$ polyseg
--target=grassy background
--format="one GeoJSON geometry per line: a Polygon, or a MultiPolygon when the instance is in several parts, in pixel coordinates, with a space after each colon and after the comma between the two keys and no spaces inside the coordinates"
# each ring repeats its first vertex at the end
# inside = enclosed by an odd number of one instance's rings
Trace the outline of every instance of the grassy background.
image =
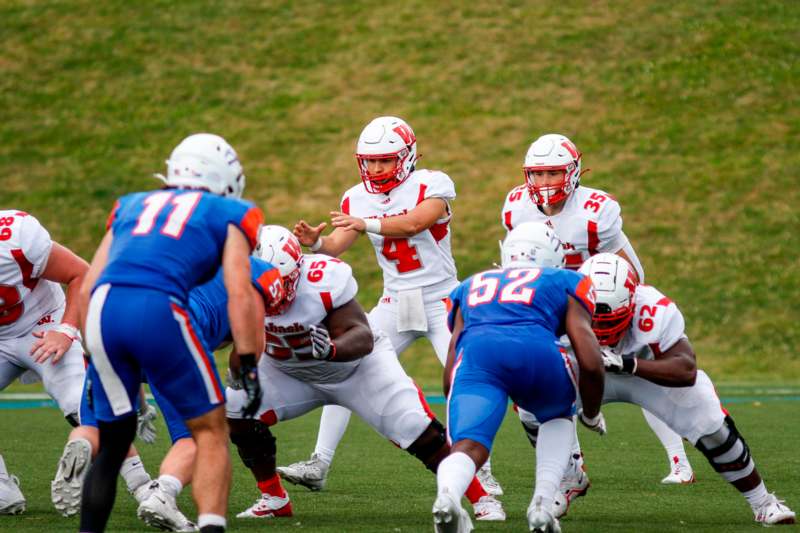
{"type": "MultiPolygon", "coordinates": [[[[522,180],[520,165],[529,142],[544,132],[564,132],[584,151],[585,185],[605,189],[621,200],[626,231],[644,263],[649,281],[671,296],[681,306],[702,366],[723,380],[796,382],[800,377],[798,251],[800,140],[800,3],[783,1],[657,2],[469,2],[304,2],[34,1],[0,1],[0,177],[3,206],[28,210],[43,221],[55,238],[89,259],[101,235],[105,217],[117,195],[157,186],[148,175],[162,170],[171,148],[187,134],[205,130],[222,134],[237,148],[249,179],[246,195],[260,203],[270,222],[290,225],[300,217],[321,222],[346,188],[358,181],[353,152],[359,130],[376,115],[395,114],[406,118],[416,131],[424,167],[444,169],[457,183],[453,244],[461,277],[483,268],[496,259],[504,193],[522,180]]],[[[344,257],[355,266],[364,306],[370,308],[381,290],[380,274],[365,238],[344,257]]],[[[428,346],[418,344],[403,360],[422,383],[437,383],[438,364],[428,346]]]]}
{"type": "MultiPolygon", "coordinates": [[[[665,486],[658,483],[668,470],[663,450],[645,422],[638,407],[616,404],[604,407],[610,430],[604,439],[580,429],[592,487],[587,496],[578,500],[561,526],[570,533],[618,531],[655,532],[699,531],[704,532],[760,531],[745,500],[716,474],[697,451],[688,449],[699,482],[691,486],[665,486]]],[[[282,531],[415,533],[432,529],[430,511],[435,495],[435,479],[417,460],[388,443],[355,417],[337,454],[325,492],[317,493],[289,485],[295,516],[290,519],[245,520],[232,517],[253,503],[259,491],[234,452],[234,477],[230,501],[229,525],[237,531],[282,531]]],[[[3,452],[9,470],[19,476],[29,504],[25,515],[0,518],[0,530],[19,533],[76,531],[78,518],[65,519],[55,514],[49,501],[49,488],[68,430],[56,409],[37,409],[23,412],[0,410],[0,425],[3,429],[3,452]]],[[[797,402],[777,402],[728,405],[746,439],[769,490],[774,491],[796,509],[800,496],[799,457],[785,452],[795,446],[797,434],[788,431],[766,432],[758,429],[781,426],[797,411],[797,402]]],[[[507,493],[502,498],[509,518],[504,523],[477,522],[477,529],[484,532],[520,531],[526,528],[525,512],[530,501],[535,467],[534,455],[514,413],[509,411],[493,452],[493,469],[507,493]]],[[[318,412],[275,426],[279,464],[306,458],[316,437],[318,412]]],[[[115,532],[150,530],[135,518],[136,507],[120,479],[116,503],[108,529],[115,532]]],[[[166,451],[168,438],[160,418],[160,435],[154,446],[138,445],[144,462],[151,475],[166,451]]],[[[179,504],[187,516],[197,516],[188,489],[179,497],[179,504]]],[[[433,407],[443,417],[442,405],[433,407]]]]}

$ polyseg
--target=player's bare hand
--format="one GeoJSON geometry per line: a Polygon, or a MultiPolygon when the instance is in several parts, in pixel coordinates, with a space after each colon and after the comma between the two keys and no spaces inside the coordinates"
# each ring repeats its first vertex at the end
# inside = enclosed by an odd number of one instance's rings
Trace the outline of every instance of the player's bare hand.
{"type": "Polygon", "coordinates": [[[301,244],[308,247],[314,244],[320,236],[323,230],[327,227],[327,223],[323,222],[316,226],[310,226],[305,220],[301,220],[293,227],[293,233],[297,238],[301,244]]]}
{"type": "Polygon", "coordinates": [[[336,228],[341,228],[347,230],[352,230],[360,232],[365,232],[366,226],[364,219],[352,216],[336,211],[331,211],[330,213],[332,226],[336,228]]]}
{"type": "Polygon", "coordinates": [[[47,359],[52,358],[52,364],[58,363],[66,352],[71,346],[74,339],[67,334],[55,331],[49,330],[34,332],[33,334],[37,339],[30,350],[30,354],[36,363],[44,363],[47,359]]]}

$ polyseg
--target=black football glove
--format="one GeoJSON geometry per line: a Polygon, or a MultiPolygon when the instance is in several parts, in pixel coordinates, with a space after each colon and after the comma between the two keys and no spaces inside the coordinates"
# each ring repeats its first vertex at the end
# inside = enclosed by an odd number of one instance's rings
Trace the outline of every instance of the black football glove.
{"type": "Polygon", "coordinates": [[[258,378],[255,354],[242,354],[240,357],[240,367],[239,371],[241,384],[243,389],[247,395],[247,402],[243,410],[243,414],[245,418],[253,418],[259,410],[262,396],[262,392],[258,378]]]}

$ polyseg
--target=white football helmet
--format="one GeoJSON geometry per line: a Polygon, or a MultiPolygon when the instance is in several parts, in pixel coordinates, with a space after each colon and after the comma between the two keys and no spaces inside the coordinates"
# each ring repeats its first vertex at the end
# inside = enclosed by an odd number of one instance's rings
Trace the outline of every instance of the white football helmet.
{"type": "Polygon", "coordinates": [[[402,119],[390,116],[383,116],[375,119],[368,124],[361,133],[357,142],[356,153],[360,175],[367,191],[374,194],[386,193],[400,184],[413,172],[417,159],[416,137],[410,126],[402,119]],[[367,169],[367,161],[377,159],[395,158],[395,167],[389,171],[378,174],[370,174],[367,169]]]}
{"type": "Polygon", "coordinates": [[[154,175],[170,186],[181,188],[202,188],[219,195],[240,198],[245,186],[245,177],[236,152],[221,136],[207,133],[192,134],[175,147],[167,161],[167,175],[154,175]]]}
{"type": "Polygon", "coordinates": [[[568,138],[559,134],[547,134],[540,137],[531,144],[526,154],[523,168],[527,187],[532,200],[538,205],[547,206],[557,204],[567,198],[578,186],[581,174],[581,154],[568,138]],[[560,184],[549,186],[542,186],[536,185],[533,174],[536,171],[547,171],[550,170],[560,170],[564,172],[563,180],[560,184]]]}
{"type": "Polygon", "coordinates": [[[600,344],[606,346],[615,346],[624,335],[632,319],[635,310],[633,301],[638,279],[635,271],[626,260],[618,255],[610,253],[600,253],[591,257],[580,267],[579,272],[589,276],[595,288],[596,296],[596,305],[593,317],[592,328],[600,344]]]}
{"type": "Polygon", "coordinates": [[[267,225],[262,227],[259,234],[258,243],[253,253],[258,258],[268,262],[278,269],[282,277],[284,292],[284,300],[266,311],[268,315],[277,315],[285,311],[295,299],[300,277],[300,271],[303,260],[302,248],[296,237],[286,228],[276,225],[267,225]]]}
{"type": "Polygon", "coordinates": [[[530,267],[540,267],[563,268],[565,259],[562,243],[555,234],[553,230],[543,223],[537,222],[524,222],[510,231],[501,245],[501,268],[530,267]]]}

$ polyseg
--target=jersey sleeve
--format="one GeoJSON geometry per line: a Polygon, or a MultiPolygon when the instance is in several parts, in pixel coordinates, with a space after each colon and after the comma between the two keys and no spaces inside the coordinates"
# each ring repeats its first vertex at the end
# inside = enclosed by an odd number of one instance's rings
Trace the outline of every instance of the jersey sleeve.
{"type": "Polygon", "coordinates": [[[45,270],[53,244],[49,233],[36,218],[30,215],[26,215],[22,217],[19,232],[20,232],[19,239],[20,247],[25,258],[31,267],[29,278],[38,278],[45,270]]]}
{"type": "Polygon", "coordinates": [[[621,249],[627,244],[628,240],[622,230],[621,208],[618,202],[609,196],[598,216],[597,227],[598,240],[597,251],[602,252],[615,253],[621,249]]]}
{"type": "Polygon", "coordinates": [[[283,287],[279,270],[270,263],[251,256],[251,275],[253,285],[265,301],[267,308],[271,302],[283,297],[283,287]]]}
{"type": "Polygon", "coordinates": [[[589,277],[577,272],[564,270],[564,273],[569,275],[567,282],[567,293],[574,298],[588,311],[590,315],[594,314],[596,299],[595,289],[589,277]]]}
{"type": "Polygon", "coordinates": [[[331,300],[333,309],[338,308],[348,303],[356,296],[358,289],[357,283],[352,273],[352,269],[347,263],[335,259],[331,259],[332,267],[332,275],[331,300]]]}
{"type": "Polygon", "coordinates": [[[420,183],[420,189],[417,204],[426,199],[433,198],[440,198],[449,201],[456,198],[455,185],[451,178],[443,172],[439,171],[426,171],[420,183]]]}
{"type": "Polygon", "coordinates": [[[115,203],[107,218],[106,223],[106,231],[109,231],[112,227],[117,217],[121,207],[121,203],[119,198],[115,203]]]}
{"type": "Polygon", "coordinates": [[[685,321],[681,312],[675,304],[671,302],[663,308],[663,314],[658,320],[660,325],[657,337],[651,344],[651,348],[657,348],[658,352],[662,353],[670,349],[681,339],[686,337],[685,332],[685,321]]]}
{"type": "Polygon", "coordinates": [[[255,248],[258,242],[258,237],[261,226],[264,221],[263,213],[260,209],[250,202],[239,200],[234,200],[227,198],[218,197],[220,201],[226,202],[226,208],[230,210],[230,216],[227,220],[238,227],[246,237],[250,246],[251,251],[255,248]]]}
{"type": "Polygon", "coordinates": [[[507,194],[501,214],[501,223],[506,231],[511,231],[513,228],[513,214],[516,208],[521,205],[524,200],[524,195],[527,194],[526,188],[523,184],[515,187],[507,194]]]}

